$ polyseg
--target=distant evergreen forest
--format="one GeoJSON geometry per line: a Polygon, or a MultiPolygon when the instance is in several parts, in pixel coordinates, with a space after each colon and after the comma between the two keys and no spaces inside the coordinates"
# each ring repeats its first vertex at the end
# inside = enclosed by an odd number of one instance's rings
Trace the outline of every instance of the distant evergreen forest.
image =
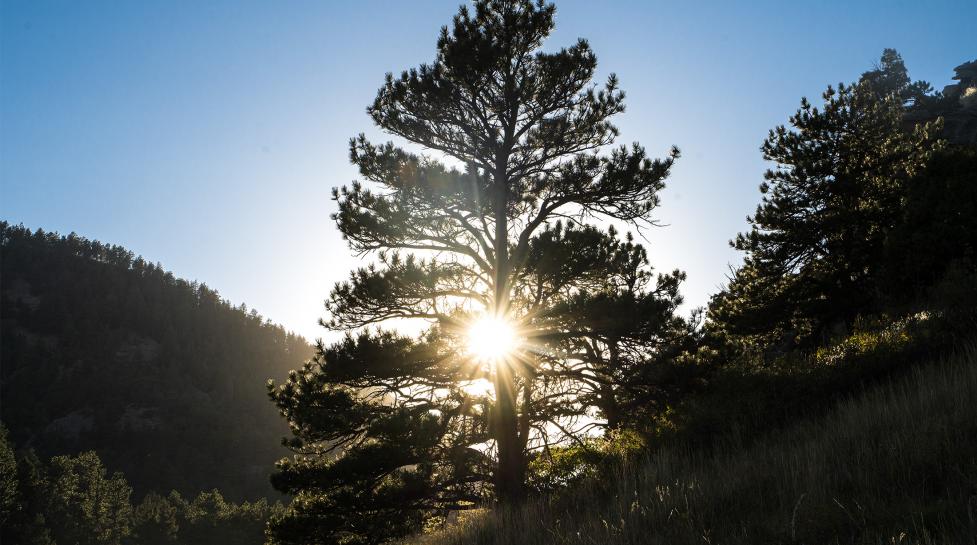
{"type": "Polygon", "coordinates": [[[184,280],[120,246],[105,244],[72,234],[66,236],[0,222],[2,337],[2,419],[16,448],[33,450],[42,459],[94,450],[109,470],[123,472],[137,499],[154,490],[164,495],[173,489],[190,498],[203,490],[217,489],[231,501],[275,496],[268,482],[269,467],[285,452],[279,441],[288,430],[268,398],[264,383],[267,378],[281,378],[313,354],[305,339],[283,329],[243,305],[234,306],[205,284],[184,280]]]}

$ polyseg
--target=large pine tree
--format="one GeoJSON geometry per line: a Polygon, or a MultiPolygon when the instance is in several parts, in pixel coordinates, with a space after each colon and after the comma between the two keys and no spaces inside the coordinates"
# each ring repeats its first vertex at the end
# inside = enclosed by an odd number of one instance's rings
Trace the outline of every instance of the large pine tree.
{"type": "Polygon", "coordinates": [[[597,61],[586,40],[550,53],[541,48],[554,25],[554,6],[525,0],[482,0],[471,11],[464,7],[439,37],[435,61],[386,79],[368,113],[382,129],[426,150],[421,156],[390,144],[372,144],[362,135],[352,140],[350,156],[365,181],[335,190],[336,224],[355,253],[376,255],[377,262],[353,272],[330,296],[325,327],[350,333],[334,346],[320,346],[317,357],[269,392],[294,431],[288,443],[298,454],[281,462],[273,484],[296,497],[287,514],[272,523],[272,536],[279,543],[377,542],[412,531],[433,515],[475,507],[490,499],[518,502],[524,495],[528,460],[552,444],[581,439],[589,430],[620,425],[629,402],[649,395],[650,367],[667,353],[666,347],[685,327],[674,315],[682,273],[652,275],[644,248],[628,239],[586,223],[596,219],[648,224],[677,151],[664,160],[651,160],[637,144],[604,152],[618,134],[610,119],[625,109],[615,76],[599,87],[592,83],[597,61]],[[376,327],[401,319],[426,320],[430,327],[416,339],[376,327]]]}

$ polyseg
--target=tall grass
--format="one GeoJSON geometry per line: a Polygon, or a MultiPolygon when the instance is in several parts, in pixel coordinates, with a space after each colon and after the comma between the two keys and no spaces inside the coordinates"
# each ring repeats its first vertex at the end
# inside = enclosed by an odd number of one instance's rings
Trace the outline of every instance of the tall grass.
{"type": "Polygon", "coordinates": [[[838,404],[825,418],[803,423],[744,447],[735,437],[726,438],[708,457],[679,449],[665,450],[643,461],[619,468],[611,478],[591,483],[559,498],[537,499],[519,508],[480,513],[441,532],[414,539],[415,545],[481,544],[490,545],[575,544],[659,544],[874,543],[977,543],[977,347],[972,346],[945,361],[936,362],[838,404]]]}

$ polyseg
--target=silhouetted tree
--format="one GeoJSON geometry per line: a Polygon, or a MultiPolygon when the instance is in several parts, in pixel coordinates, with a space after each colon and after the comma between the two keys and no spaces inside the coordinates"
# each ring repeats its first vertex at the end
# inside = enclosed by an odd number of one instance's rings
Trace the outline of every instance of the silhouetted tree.
{"type": "Polygon", "coordinates": [[[380,542],[418,528],[429,516],[475,507],[492,496],[506,502],[523,498],[529,452],[544,447],[551,427],[563,428],[560,437],[579,437],[585,426],[568,427],[596,407],[608,419],[618,419],[617,397],[609,392],[628,390],[637,367],[658,357],[654,346],[636,348],[639,341],[671,335],[680,273],[652,278],[641,246],[585,225],[586,219],[601,218],[633,223],[648,222],[677,151],[665,160],[651,160],[637,144],[600,154],[618,134],[610,119],[625,108],[614,75],[599,90],[591,82],[597,61],[585,40],[551,53],[540,48],[553,27],[554,7],[537,1],[477,1],[473,13],[464,7],[439,37],[435,62],[388,78],[368,112],[381,129],[464,166],[462,172],[433,157],[412,154],[391,144],[375,145],[361,135],[351,141],[350,158],[373,188],[357,182],[334,191],[337,225],[355,253],[375,252],[379,262],[356,271],[329,296],[326,326],[336,330],[362,329],[333,346],[320,346],[316,358],[270,393],[292,428],[296,458],[283,460],[273,481],[277,489],[296,496],[286,515],[272,522],[272,534],[278,543],[380,542]],[[468,326],[484,316],[511,323],[522,341],[510,358],[488,363],[464,349],[468,326]],[[431,327],[417,339],[370,328],[395,319],[426,319],[431,327]],[[619,311],[619,322],[584,322],[580,313],[619,311]]]}
{"type": "Polygon", "coordinates": [[[921,80],[912,83],[902,57],[895,49],[888,48],[883,50],[879,63],[874,69],[864,72],[859,79],[859,83],[865,86],[867,91],[874,93],[877,98],[882,100],[890,96],[902,101],[903,105],[910,107],[920,106],[933,99],[932,95],[933,89],[929,83],[921,80]]]}
{"type": "Polygon", "coordinates": [[[829,328],[848,325],[857,314],[869,309],[876,297],[877,282],[883,262],[884,244],[902,215],[908,181],[921,172],[939,146],[940,122],[906,125],[905,118],[908,82],[903,64],[894,51],[887,50],[881,67],[854,85],[831,87],[823,94],[824,105],[819,109],[803,98],[800,109],[790,119],[790,129],[782,125],[771,131],[762,148],[764,158],[778,165],[767,171],[760,189],[764,199],[750,219],[751,231],[738,235],[731,245],[746,253],[745,263],[734,275],[726,290],[714,297],[710,311],[713,322],[732,334],[808,338],[829,328]]]}

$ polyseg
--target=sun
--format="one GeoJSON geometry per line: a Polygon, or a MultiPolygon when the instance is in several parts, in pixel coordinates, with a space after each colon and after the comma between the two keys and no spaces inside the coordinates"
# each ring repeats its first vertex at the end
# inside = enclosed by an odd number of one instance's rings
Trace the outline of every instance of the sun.
{"type": "Polygon", "coordinates": [[[489,362],[495,362],[505,359],[518,348],[518,341],[515,329],[510,322],[502,318],[491,316],[485,316],[472,323],[468,330],[467,344],[469,353],[478,359],[489,362]]]}

